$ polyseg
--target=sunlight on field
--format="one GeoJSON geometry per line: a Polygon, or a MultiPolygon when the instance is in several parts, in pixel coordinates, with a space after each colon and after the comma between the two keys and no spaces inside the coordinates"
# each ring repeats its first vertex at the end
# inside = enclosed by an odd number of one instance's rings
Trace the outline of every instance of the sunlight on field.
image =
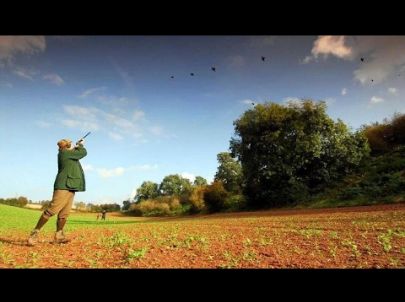
{"type": "Polygon", "coordinates": [[[405,267],[405,205],[392,205],[336,209],[312,210],[291,210],[220,214],[183,218],[141,218],[110,214],[105,221],[97,221],[95,214],[75,213],[71,215],[66,228],[66,234],[73,240],[67,245],[57,245],[50,243],[55,226],[55,217],[48,223],[41,235],[40,243],[34,247],[25,246],[24,241],[40,215],[40,211],[30,210],[0,205],[0,267],[17,268],[48,267],[85,268],[265,268],[366,268],[405,267]]]}

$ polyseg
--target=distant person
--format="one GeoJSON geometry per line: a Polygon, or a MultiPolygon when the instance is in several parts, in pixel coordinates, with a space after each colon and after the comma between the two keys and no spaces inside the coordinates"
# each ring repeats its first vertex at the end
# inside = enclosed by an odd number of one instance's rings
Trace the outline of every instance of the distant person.
{"type": "Polygon", "coordinates": [[[102,213],[102,218],[100,219],[105,220],[106,218],[106,214],[107,214],[106,210],[103,210],[102,213]]]}
{"type": "Polygon", "coordinates": [[[63,230],[70,212],[75,194],[74,192],[85,191],[85,180],[84,173],[79,160],[87,155],[87,150],[83,147],[84,139],[77,142],[75,147],[72,148],[71,140],[67,139],[62,139],[57,144],[59,148],[58,159],[58,172],[54,184],[54,189],[52,201],[47,208],[42,214],[38,222],[28,239],[28,244],[32,246],[37,243],[40,230],[53,215],[58,215],[57,219],[56,232],[54,238],[54,243],[66,243],[70,241],[65,236],[63,230]]]}

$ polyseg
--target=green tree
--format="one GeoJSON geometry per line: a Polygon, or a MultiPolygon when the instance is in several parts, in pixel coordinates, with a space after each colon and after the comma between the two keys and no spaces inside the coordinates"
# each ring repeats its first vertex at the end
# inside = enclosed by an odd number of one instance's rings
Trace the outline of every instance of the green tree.
{"type": "Polygon", "coordinates": [[[131,204],[130,200],[124,200],[123,203],[122,210],[125,211],[129,210],[131,204]]]}
{"type": "Polygon", "coordinates": [[[244,192],[247,197],[249,205],[257,207],[270,206],[280,206],[291,202],[305,200],[310,193],[321,189],[327,184],[342,177],[358,167],[363,158],[368,155],[369,150],[366,138],[360,133],[351,133],[346,125],[341,121],[334,122],[326,113],[326,106],[324,102],[314,102],[310,100],[304,100],[300,102],[283,105],[274,103],[258,104],[252,109],[245,112],[239,119],[234,122],[236,137],[232,138],[230,143],[233,156],[237,156],[242,165],[244,188],[244,192]]]}
{"type": "Polygon", "coordinates": [[[222,182],[220,181],[214,181],[212,184],[207,186],[203,192],[203,199],[205,202],[205,204],[210,212],[214,212],[223,210],[225,207],[226,200],[229,195],[229,194],[224,187],[222,182]]]}
{"type": "Polygon", "coordinates": [[[207,180],[204,178],[200,176],[196,176],[196,177],[193,184],[195,186],[203,186],[207,185],[207,180]]]}
{"type": "Polygon", "coordinates": [[[405,112],[404,114],[396,113],[393,117],[391,123],[393,131],[393,139],[395,144],[400,145],[404,145],[405,143],[405,112]]]}
{"type": "Polygon", "coordinates": [[[366,136],[371,149],[373,155],[380,155],[391,151],[396,149],[400,146],[405,144],[405,114],[395,113],[391,119],[384,119],[383,123],[376,122],[369,125],[363,125],[361,131],[366,136]]]}
{"type": "Polygon", "coordinates": [[[158,196],[159,196],[158,184],[155,183],[151,181],[144,181],[141,185],[137,190],[137,192],[135,196],[135,201],[138,202],[144,200],[156,198],[158,196]]]}
{"type": "Polygon", "coordinates": [[[175,195],[179,196],[185,193],[190,192],[192,187],[191,183],[187,178],[183,178],[183,177],[177,174],[173,174],[175,175],[169,175],[165,177],[164,178],[161,183],[159,187],[159,189],[162,195],[170,196],[171,195],[175,195]]]}
{"type": "Polygon", "coordinates": [[[217,159],[219,163],[218,169],[213,180],[222,182],[225,189],[229,192],[235,193],[240,192],[242,179],[242,167],[240,163],[231,156],[231,153],[227,152],[222,152],[217,155],[217,159]]]}
{"type": "Polygon", "coordinates": [[[121,208],[119,204],[117,204],[113,203],[115,204],[101,204],[100,207],[101,210],[106,210],[104,211],[111,212],[120,211],[120,207],[121,208]]]}

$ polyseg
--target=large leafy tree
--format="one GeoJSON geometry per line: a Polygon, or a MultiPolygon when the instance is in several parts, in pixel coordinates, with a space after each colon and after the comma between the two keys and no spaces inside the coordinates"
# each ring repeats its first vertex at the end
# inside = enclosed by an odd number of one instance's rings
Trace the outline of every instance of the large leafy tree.
{"type": "Polygon", "coordinates": [[[405,114],[396,113],[390,120],[384,119],[383,123],[379,123],[377,122],[370,125],[363,125],[362,130],[361,130],[367,138],[369,144],[372,152],[375,155],[385,153],[393,150],[400,146],[405,144],[405,114]]]}
{"type": "Polygon", "coordinates": [[[137,192],[135,196],[135,201],[138,202],[144,200],[156,198],[158,196],[159,196],[158,184],[151,181],[144,181],[141,185],[137,190],[137,192]]]}
{"type": "Polygon", "coordinates": [[[217,155],[217,159],[219,163],[218,169],[213,180],[217,181],[221,181],[225,189],[229,192],[239,192],[241,188],[242,174],[242,168],[240,163],[236,159],[232,158],[231,153],[227,152],[222,152],[217,155]]]}
{"type": "Polygon", "coordinates": [[[179,196],[184,193],[189,192],[191,191],[191,187],[192,187],[190,180],[181,176],[177,174],[176,174],[165,176],[161,183],[159,187],[159,190],[162,195],[175,195],[179,196]]]}
{"type": "Polygon", "coordinates": [[[365,137],[359,133],[351,133],[346,125],[341,121],[334,122],[326,113],[326,106],[324,102],[314,102],[310,100],[304,100],[299,102],[282,105],[275,103],[268,103],[256,105],[253,109],[246,111],[239,119],[234,122],[236,137],[231,139],[231,150],[233,155],[238,157],[241,163],[244,177],[244,192],[251,206],[276,206],[305,199],[312,192],[320,189],[331,181],[336,180],[356,168],[369,151],[365,137]]]}
{"type": "Polygon", "coordinates": [[[207,180],[204,178],[200,176],[196,176],[194,181],[193,184],[195,186],[202,186],[207,185],[207,180]]]}

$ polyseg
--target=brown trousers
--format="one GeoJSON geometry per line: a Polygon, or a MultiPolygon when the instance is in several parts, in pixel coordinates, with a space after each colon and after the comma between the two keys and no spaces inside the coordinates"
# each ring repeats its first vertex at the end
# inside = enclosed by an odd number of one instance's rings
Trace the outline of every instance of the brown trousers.
{"type": "Polygon", "coordinates": [[[58,218],[61,219],[66,219],[69,215],[72,206],[75,193],[74,191],[64,190],[54,190],[52,200],[49,206],[46,211],[47,212],[52,216],[56,214],[58,214],[58,218]]]}

